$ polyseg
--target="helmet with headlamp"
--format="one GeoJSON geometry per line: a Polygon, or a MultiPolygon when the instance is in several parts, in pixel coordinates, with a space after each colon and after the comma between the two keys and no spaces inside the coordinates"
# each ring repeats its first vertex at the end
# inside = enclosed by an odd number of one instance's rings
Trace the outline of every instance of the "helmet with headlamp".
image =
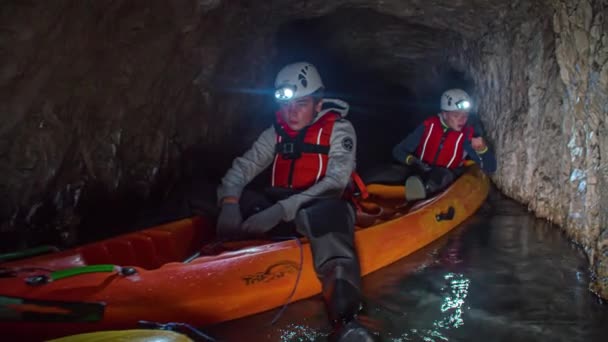
{"type": "Polygon", "coordinates": [[[311,95],[325,87],[315,66],[307,62],[299,62],[297,63],[289,64],[281,69],[277,75],[275,81],[275,99],[280,102],[284,102],[311,95]]]}
{"type": "Polygon", "coordinates": [[[464,91],[460,89],[451,89],[444,92],[441,97],[441,111],[459,111],[470,112],[472,105],[472,101],[469,95],[464,91]]]}

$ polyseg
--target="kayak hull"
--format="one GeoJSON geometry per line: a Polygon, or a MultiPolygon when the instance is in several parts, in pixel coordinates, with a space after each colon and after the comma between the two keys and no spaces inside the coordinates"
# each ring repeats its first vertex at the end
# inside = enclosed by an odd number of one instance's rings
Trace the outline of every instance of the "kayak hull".
{"type": "MultiPolygon", "coordinates": [[[[198,327],[239,318],[279,307],[289,299],[296,301],[320,293],[321,287],[314,271],[310,248],[305,239],[276,242],[266,241],[235,242],[217,255],[202,255],[186,263],[176,260],[184,260],[194,253],[201,252],[200,241],[212,240],[213,222],[205,217],[194,217],[50,255],[1,264],[7,270],[16,270],[11,276],[0,277],[0,330],[5,334],[30,339],[52,338],[93,331],[137,328],[139,320],[158,322],[184,322],[198,327]],[[86,273],[37,285],[28,284],[27,279],[43,273],[42,268],[53,270],[99,263],[111,263],[121,266],[132,266],[133,275],[118,272],[86,273]]],[[[363,275],[384,267],[412,253],[444,235],[475,213],[485,200],[489,191],[489,179],[474,165],[449,188],[439,195],[409,208],[407,212],[355,232],[355,241],[363,275]]],[[[209,250],[209,244],[202,250],[204,254],[209,250]]]]}

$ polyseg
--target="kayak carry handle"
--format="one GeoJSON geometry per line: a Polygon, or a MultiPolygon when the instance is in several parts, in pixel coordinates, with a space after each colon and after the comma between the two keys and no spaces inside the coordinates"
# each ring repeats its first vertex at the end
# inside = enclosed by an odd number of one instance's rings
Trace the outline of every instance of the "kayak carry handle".
{"type": "Polygon", "coordinates": [[[83,274],[103,272],[116,272],[123,276],[129,276],[137,273],[136,269],[132,267],[125,267],[109,264],[102,264],[98,265],[92,265],[75,267],[51,272],[49,275],[38,275],[27,277],[25,280],[28,285],[36,286],[45,284],[54,281],[83,274]]]}
{"type": "Polygon", "coordinates": [[[445,220],[451,220],[453,219],[455,215],[455,211],[454,207],[450,206],[446,212],[442,212],[436,215],[436,221],[439,222],[445,220]]]}
{"type": "Polygon", "coordinates": [[[0,254],[0,263],[12,260],[25,258],[51,252],[59,252],[59,248],[49,245],[40,246],[31,248],[19,251],[0,254]]]}

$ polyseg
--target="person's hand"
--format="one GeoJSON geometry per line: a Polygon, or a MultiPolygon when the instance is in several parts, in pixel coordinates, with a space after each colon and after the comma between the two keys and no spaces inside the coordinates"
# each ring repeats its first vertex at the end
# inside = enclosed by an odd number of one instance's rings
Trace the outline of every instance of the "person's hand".
{"type": "Polygon", "coordinates": [[[487,149],[487,146],[483,138],[481,137],[477,137],[475,138],[471,138],[471,144],[474,150],[477,151],[483,151],[487,149]]]}
{"type": "Polygon", "coordinates": [[[406,164],[414,167],[423,172],[428,172],[432,170],[432,167],[428,164],[422,161],[413,155],[409,155],[406,159],[406,164]]]}
{"type": "Polygon", "coordinates": [[[280,223],[283,217],[284,213],[283,207],[278,203],[246,219],[241,228],[248,233],[254,235],[263,235],[280,223]]]}
{"type": "Polygon", "coordinates": [[[238,203],[224,203],[221,208],[221,211],[217,221],[216,232],[218,238],[236,238],[242,234],[241,229],[242,218],[240,210],[240,207],[238,203]]]}

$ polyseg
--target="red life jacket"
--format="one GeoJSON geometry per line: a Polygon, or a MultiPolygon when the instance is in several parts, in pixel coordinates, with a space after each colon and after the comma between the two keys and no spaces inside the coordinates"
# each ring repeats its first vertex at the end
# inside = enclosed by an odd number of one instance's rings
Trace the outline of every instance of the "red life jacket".
{"type": "Polygon", "coordinates": [[[459,132],[448,128],[444,133],[444,128],[440,118],[436,115],[424,121],[425,130],[419,143],[416,152],[417,157],[428,164],[452,169],[460,166],[464,160],[464,144],[465,140],[471,140],[473,133],[472,127],[466,126],[459,132]]]}
{"type": "Polygon", "coordinates": [[[329,111],[311,125],[299,131],[294,131],[277,115],[278,120],[275,124],[275,129],[277,136],[275,151],[275,157],[272,168],[272,178],[271,185],[274,187],[291,188],[295,190],[304,190],[312,186],[324,177],[327,167],[331,136],[335,121],[340,118],[340,114],[329,111]]]}

